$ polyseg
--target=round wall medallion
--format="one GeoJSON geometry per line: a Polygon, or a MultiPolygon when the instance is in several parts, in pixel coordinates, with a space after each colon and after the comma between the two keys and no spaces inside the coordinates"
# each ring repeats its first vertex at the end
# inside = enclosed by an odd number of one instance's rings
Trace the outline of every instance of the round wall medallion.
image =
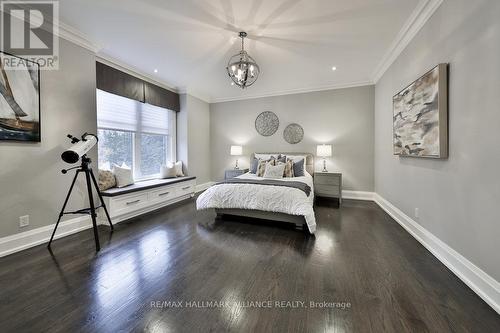
{"type": "Polygon", "coordinates": [[[283,137],[285,141],[291,144],[296,144],[302,141],[302,140],[304,136],[304,131],[302,127],[298,124],[294,123],[292,123],[285,128],[283,133],[283,137]]]}
{"type": "Polygon", "coordinates": [[[258,133],[264,136],[270,136],[274,134],[277,130],[279,126],[279,119],[275,113],[268,111],[260,113],[257,117],[255,121],[255,127],[258,133]]]}

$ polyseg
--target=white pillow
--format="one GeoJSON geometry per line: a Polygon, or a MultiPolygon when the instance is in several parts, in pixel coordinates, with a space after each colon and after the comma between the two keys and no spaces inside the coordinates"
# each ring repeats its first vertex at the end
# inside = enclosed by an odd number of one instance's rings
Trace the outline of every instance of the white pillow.
{"type": "Polygon", "coordinates": [[[174,166],[176,171],[176,176],[178,177],[182,177],[184,176],[183,171],[183,166],[182,161],[178,161],[174,163],[171,162],[167,165],[172,166],[174,166]]]}
{"type": "Polygon", "coordinates": [[[162,165],[160,169],[160,178],[175,178],[177,175],[177,173],[175,165],[170,164],[168,165],[162,165]]]}
{"type": "Polygon", "coordinates": [[[116,182],[116,186],[120,188],[123,187],[133,184],[134,184],[134,182],[132,170],[125,165],[123,163],[122,167],[115,165],[114,165],[113,169],[113,173],[115,176],[116,182]]]}
{"type": "Polygon", "coordinates": [[[264,178],[279,179],[283,178],[284,168],[285,170],[285,164],[279,164],[275,166],[274,166],[267,162],[265,171],[263,176],[264,178]]]}
{"type": "MultiPolygon", "coordinates": [[[[265,160],[269,160],[273,154],[256,154],[258,153],[254,154],[254,157],[257,159],[265,160]]],[[[275,154],[276,156],[280,154],[275,154]]]]}
{"type": "Polygon", "coordinates": [[[287,159],[289,159],[295,162],[297,162],[303,159],[305,160],[306,158],[306,156],[302,155],[286,155],[287,159]]]}

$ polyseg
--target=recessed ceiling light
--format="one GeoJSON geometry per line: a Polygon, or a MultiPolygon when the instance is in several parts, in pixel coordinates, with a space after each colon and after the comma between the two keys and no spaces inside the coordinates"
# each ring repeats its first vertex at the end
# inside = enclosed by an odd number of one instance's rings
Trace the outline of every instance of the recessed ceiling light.
{"type": "Polygon", "coordinates": [[[336,71],[337,68],[334,66],[332,67],[332,71],[336,71]]]}
{"type": "Polygon", "coordinates": [[[154,73],[158,73],[158,69],[154,69],[154,73]]]}

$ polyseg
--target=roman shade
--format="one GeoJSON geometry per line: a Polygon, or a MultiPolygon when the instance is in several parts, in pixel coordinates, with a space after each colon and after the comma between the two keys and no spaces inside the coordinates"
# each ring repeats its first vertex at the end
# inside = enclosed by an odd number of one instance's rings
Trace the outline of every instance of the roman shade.
{"type": "Polygon", "coordinates": [[[137,101],[112,94],[101,90],[97,90],[97,103],[98,109],[97,118],[98,128],[111,129],[123,131],[147,133],[147,134],[170,135],[170,127],[174,121],[169,116],[169,111],[162,108],[145,103],[141,103],[137,101]]]}
{"type": "Polygon", "coordinates": [[[176,93],[148,82],[112,67],[96,61],[96,81],[97,89],[138,101],[178,112],[180,111],[179,95],[176,93]]]}

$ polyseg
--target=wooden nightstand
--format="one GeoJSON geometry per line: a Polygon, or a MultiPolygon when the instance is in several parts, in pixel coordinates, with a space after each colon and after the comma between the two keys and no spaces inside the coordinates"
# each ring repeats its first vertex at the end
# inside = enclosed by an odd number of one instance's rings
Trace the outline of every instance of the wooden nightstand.
{"type": "Polygon", "coordinates": [[[247,169],[234,169],[226,170],[225,173],[225,179],[230,179],[239,176],[248,172],[249,171],[248,167],[247,169]]]}
{"type": "Polygon", "coordinates": [[[339,200],[339,206],[342,201],[342,173],[326,172],[314,172],[314,189],[315,195],[319,197],[336,198],[339,200]]]}

